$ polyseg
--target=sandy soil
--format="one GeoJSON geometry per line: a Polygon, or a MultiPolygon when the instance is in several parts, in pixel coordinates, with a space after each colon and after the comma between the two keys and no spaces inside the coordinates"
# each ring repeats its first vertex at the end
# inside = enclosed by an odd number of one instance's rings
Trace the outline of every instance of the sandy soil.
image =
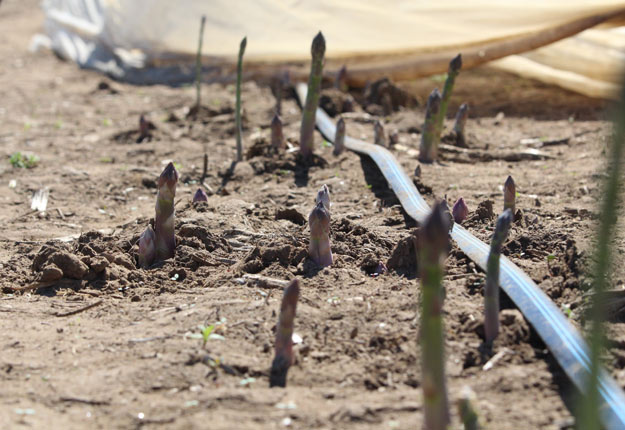
{"type": "MultiPolygon", "coordinates": [[[[204,85],[205,108],[199,118],[186,118],[194,99],[194,88],[132,87],[61,61],[48,52],[30,53],[27,48],[31,35],[41,30],[43,18],[36,1],[5,1],[0,8],[1,41],[0,168],[0,269],[2,276],[0,298],[0,428],[88,428],[341,429],[412,429],[422,422],[418,330],[419,283],[412,263],[392,266],[387,274],[373,275],[378,262],[388,263],[396,247],[416,229],[372,161],[351,152],[335,157],[317,133],[317,154],[323,159],[304,180],[293,155],[267,156],[260,142],[267,139],[276,101],[269,86],[247,81],[243,87],[245,146],[256,149],[228,175],[234,153],[233,86],[204,85]],[[148,270],[136,268],[136,240],[154,215],[155,181],[168,159],[176,162],[181,177],[176,196],[178,246],[175,259],[148,270]],[[302,285],[295,330],[302,338],[286,389],[267,388],[281,286],[254,281],[254,274],[286,281],[298,276],[302,285]],[[319,186],[328,184],[332,198],[332,235],[335,264],[320,271],[307,257],[308,229],[305,222],[319,186]],[[64,278],[45,287],[22,291],[39,279],[42,268],[54,260],[64,269],[64,278]],[[207,203],[190,204],[201,177],[204,152],[208,154],[207,203]],[[17,151],[38,155],[39,163],[31,169],[13,167],[8,158],[17,151]],[[152,138],[137,145],[138,117],[143,113],[156,125],[152,138]],[[29,209],[34,191],[48,189],[49,201],[45,213],[29,209]],[[203,347],[198,327],[216,324],[223,339],[211,339],[203,347]]],[[[466,100],[471,106],[468,133],[472,154],[444,151],[442,163],[422,166],[416,182],[428,201],[464,197],[472,211],[466,227],[487,242],[502,204],[502,185],[509,174],[515,178],[522,217],[512,228],[504,250],[581,328],[585,289],[584,262],[591,246],[609,127],[603,102],[484,68],[461,73],[450,111],[466,100]],[[551,143],[540,148],[544,159],[508,161],[528,146],[520,141],[535,137],[551,143]],[[476,210],[488,200],[494,201],[494,213],[476,210]]],[[[483,273],[455,247],[447,260],[445,315],[447,364],[450,396],[455,401],[466,384],[476,391],[481,418],[489,429],[570,428],[573,388],[545,346],[510,300],[502,296],[503,331],[494,348],[507,352],[488,372],[481,368],[489,358],[480,354],[483,273]]],[[[399,144],[392,150],[410,176],[416,169],[424,100],[439,80],[426,79],[403,85],[420,104],[382,117],[387,132],[398,131],[399,144]]],[[[605,362],[621,386],[625,386],[625,328],[617,319],[608,325],[612,347],[605,362]]],[[[349,135],[373,141],[373,121],[381,106],[354,104],[356,112],[346,115],[349,135]]],[[[281,102],[286,138],[296,146],[301,112],[292,95],[281,102]]],[[[622,289],[624,272],[619,266],[610,282],[622,289]]],[[[619,236],[616,259],[623,259],[625,241],[619,236]]]]}

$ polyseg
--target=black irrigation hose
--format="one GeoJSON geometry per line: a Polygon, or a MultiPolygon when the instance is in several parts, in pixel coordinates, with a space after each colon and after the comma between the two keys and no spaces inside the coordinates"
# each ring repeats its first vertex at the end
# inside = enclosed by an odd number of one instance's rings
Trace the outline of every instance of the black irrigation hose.
{"type": "MultiPolygon", "coordinates": [[[[585,380],[589,377],[590,361],[588,347],[580,334],[544,292],[521,270],[505,256],[501,256],[500,285],[532,325],[571,380],[582,392],[585,380]]],[[[371,144],[345,136],[345,148],[366,155],[372,158],[399,199],[405,211],[419,223],[430,213],[430,208],[392,154],[384,147],[371,144]]],[[[606,372],[602,370],[599,383],[602,402],[601,417],[606,429],[625,429],[625,395],[619,386],[606,372]]],[[[489,247],[459,225],[455,223],[451,235],[461,250],[485,271],[489,251],[489,247]]],[[[326,139],[334,141],[336,126],[322,109],[318,107],[316,115],[316,126],[326,139]]],[[[298,84],[297,91],[300,100],[305,100],[307,88],[306,84],[298,84]]]]}

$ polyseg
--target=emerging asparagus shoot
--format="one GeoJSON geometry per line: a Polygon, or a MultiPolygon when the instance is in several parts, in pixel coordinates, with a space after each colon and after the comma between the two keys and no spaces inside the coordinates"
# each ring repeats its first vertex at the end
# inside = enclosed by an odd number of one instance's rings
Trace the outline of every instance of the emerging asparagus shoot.
{"type": "Polygon", "coordinates": [[[465,220],[468,215],[469,210],[463,198],[461,196],[453,206],[452,211],[453,218],[456,223],[461,224],[465,220]]]}
{"type": "Polygon", "coordinates": [[[198,188],[193,197],[192,202],[192,203],[201,202],[207,202],[208,200],[208,196],[205,191],[201,188],[198,188]]]}
{"type": "Polygon", "coordinates": [[[280,311],[278,324],[276,328],[275,356],[270,371],[270,387],[286,387],[286,382],[288,370],[293,362],[293,343],[292,339],[294,330],[294,320],[296,312],[296,307],[299,294],[299,281],[295,279],[285,288],[280,311]]]}
{"type": "Polygon", "coordinates": [[[437,204],[424,222],[419,231],[419,260],[418,264],[421,281],[421,328],[422,382],[424,401],[425,423],[424,428],[431,430],[446,430],[450,420],[444,362],[444,346],[442,312],[444,293],[442,282],[444,267],[443,267],[449,244],[449,221],[443,212],[442,205],[437,204]]]}
{"type": "Polygon", "coordinates": [[[345,135],[345,120],[341,117],[337,123],[335,136],[334,143],[334,147],[333,154],[336,156],[340,155],[345,149],[344,145],[345,135]]]}
{"type": "Polygon", "coordinates": [[[504,185],[504,212],[506,209],[510,209],[514,215],[515,211],[515,207],[516,189],[515,183],[512,177],[509,175],[504,185]]]}
{"type": "Polygon", "coordinates": [[[343,92],[347,92],[348,88],[346,81],[347,70],[345,65],[343,65],[339,71],[337,73],[335,79],[335,88],[343,92]]]}
{"type": "Polygon", "coordinates": [[[241,42],[238,56],[237,71],[236,96],[235,125],[237,152],[237,161],[243,161],[242,135],[241,110],[241,92],[242,70],[242,63],[246,45],[246,37],[244,37],[241,42]]]}
{"type": "Polygon", "coordinates": [[[319,202],[322,202],[324,207],[328,213],[329,215],[330,213],[330,194],[329,189],[325,183],[318,191],[317,195],[315,199],[315,204],[319,204],[319,202]]]}
{"type": "Polygon", "coordinates": [[[275,114],[271,124],[271,146],[275,152],[283,152],[286,146],[283,132],[283,125],[281,120],[277,113],[275,114]]]}
{"type": "Polygon", "coordinates": [[[156,253],[155,244],[155,233],[151,226],[148,226],[145,230],[140,237],[138,245],[139,245],[139,250],[138,257],[139,267],[143,268],[147,268],[153,264],[156,253]]]}
{"type": "Polygon", "coordinates": [[[165,167],[158,180],[158,191],[155,211],[156,211],[155,217],[156,253],[156,257],[157,261],[165,260],[174,256],[175,246],[174,219],[174,200],[178,178],[178,174],[172,162],[165,167]]]}
{"type": "Polygon", "coordinates": [[[499,332],[499,284],[500,256],[503,243],[506,239],[511,224],[513,220],[513,213],[507,208],[498,218],[491,242],[491,246],[489,256],[487,262],[487,274],[484,295],[485,317],[484,323],[485,337],[485,342],[487,347],[491,347],[499,332]]]}
{"type": "Polygon", "coordinates": [[[309,248],[309,257],[318,265],[324,267],[330,266],[333,262],[333,257],[331,249],[331,245],[329,236],[330,230],[330,215],[328,211],[325,207],[323,201],[319,201],[316,206],[311,212],[309,216],[309,225],[311,234],[309,248]]]}
{"type": "Polygon", "coordinates": [[[426,163],[431,163],[437,159],[438,146],[440,138],[440,134],[437,128],[437,123],[436,123],[440,108],[441,100],[440,94],[437,88],[435,88],[430,95],[427,102],[425,122],[423,128],[419,154],[419,161],[426,163]]]}
{"type": "Polygon", "coordinates": [[[462,59],[461,54],[459,54],[451,60],[449,64],[447,76],[443,90],[439,113],[438,113],[436,121],[436,129],[440,139],[441,133],[448,106],[449,100],[450,100],[456,78],[462,66],[462,59]]]}
{"type": "Polygon", "coordinates": [[[453,134],[456,140],[456,145],[460,147],[468,147],[464,131],[467,119],[468,118],[469,106],[467,103],[463,103],[459,108],[455,118],[453,129],[453,134]]]}
{"type": "Polygon", "coordinates": [[[374,144],[382,146],[386,146],[386,141],[384,133],[384,128],[382,123],[378,120],[376,120],[374,124],[374,144]]]}
{"type": "Polygon", "coordinates": [[[304,106],[300,132],[300,151],[302,156],[305,161],[310,161],[312,157],[314,144],[313,135],[315,126],[316,110],[318,106],[319,100],[325,49],[325,39],[320,31],[312,42],[311,52],[312,56],[312,60],[306,99],[304,106]]]}

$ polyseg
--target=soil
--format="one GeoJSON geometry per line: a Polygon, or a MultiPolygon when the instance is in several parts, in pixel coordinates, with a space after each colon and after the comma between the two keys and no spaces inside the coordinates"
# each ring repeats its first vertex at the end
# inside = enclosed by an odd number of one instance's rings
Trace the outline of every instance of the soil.
{"type": "MultiPolygon", "coordinates": [[[[42,31],[43,16],[36,1],[5,1],[0,9],[3,101],[1,106],[0,217],[2,224],[0,256],[0,349],[0,428],[173,428],[256,429],[284,428],[413,429],[423,421],[418,332],[419,283],[416,271],[416,223],[407,217],[372,160],[349,152],[337,157],[316,133],[316,162],[305,172],[294,153],[272,154],[268,145],[276,101],[270,87],[252,81],[243,84],[245,160],[234,165],[234,87],[227,85],[203,85],[203,108],[189,114],[195,91],[192,87],[130,86],[62,61],[47,52],[30,53],[27,48],[31,35],[42,31]],[[176,197],[176,257],[148,269],[137,269],[137,240],[153,216],[158,174],[169,160],[175,160],[180,176],[176,197]],[[285,389],[267,387],[282,287],[296,276],[302,283],[294,330],[301,338],[285,389]],[[322,269],[309,260],[307,219],[317,191],[324,183],[330,188],[333,265],[322,269]],[[37,154],[39,162],[31,169],[12,167],[8,158],[16,152],[37,154]],[[45,211],[31,210],[31,196],[44,188],[50,195],[45,211]],[[139,136],[139,116],[154,123],[147,136],[139,136]],[[190,203],[199,185],[209,194],[208,202],[190,203]],[[203,344],[200,327],[212,326],[216,335],[203,344]],[[209,157],[202,185],[204,153],[209,157]]],[[[371,88],[353,91],[348,98],[328,89],[325,100],[345,115],[347,134],[373,142],[373,121],[381,119],[388,134],[397,132],[398,142],[392,150],[410,176],[420,166],[415,181],[429,203],[463,196],[471,212],[464,226],[487,242],[503,202],[502,187],[508,174],[516,179],[518,216],[503,250],[582,328],[589,278],[583,274],[594,233],[609,126],[605,118],[605,103],[487,68],[461,72],[450,108],[450,119],[461,102],[471,105],[467,130],[468,150],[451,146],[443,150],[441,163],[420,165],[416,159],[426,97],[434,86],[443,86],[438,77],[401,85],[402,92],[383,81],[384,105],[377,104],[371,88]],[[534,144],[540,155],[523,155],[534,144]]],[[[488,371],[482,368],[490,358],[482,349],[483,273],[454,246],[446,261],[445,291],[446,362],[451,400],[455,402],[467,384],[477,395],[477,406],[487,429],[571,428],[575,391],[539,337],[507,297],[502,296],[502,332],[494,347],[501,357],[488,371]]],[[[617,313],[607,327],[611,342],[605,365],[621,386],[625,386],[625,329],[617,313]]],[[[297,147],[301,114],[296,100],[290,95],[281,104],[284,135],[291,146],[297,147]]],[[[623,288],[624,267],[618,266],[610,280],[615,290],[623,288]]],[[[625,240],[617,239],[616,260],[623,259],[625,240]]]]}

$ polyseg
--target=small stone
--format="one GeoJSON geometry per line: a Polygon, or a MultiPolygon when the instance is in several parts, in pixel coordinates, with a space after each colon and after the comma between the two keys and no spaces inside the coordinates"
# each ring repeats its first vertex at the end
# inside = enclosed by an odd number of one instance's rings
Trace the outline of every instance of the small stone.
{"type": "Polygon", "coordinates": [[[91,258],[91,262],[90,266],[92,270],[96,273],[99,273],[103,271],[109,266],[109,262],[105,257],[101,256],[99,256],[91,258]]]}

